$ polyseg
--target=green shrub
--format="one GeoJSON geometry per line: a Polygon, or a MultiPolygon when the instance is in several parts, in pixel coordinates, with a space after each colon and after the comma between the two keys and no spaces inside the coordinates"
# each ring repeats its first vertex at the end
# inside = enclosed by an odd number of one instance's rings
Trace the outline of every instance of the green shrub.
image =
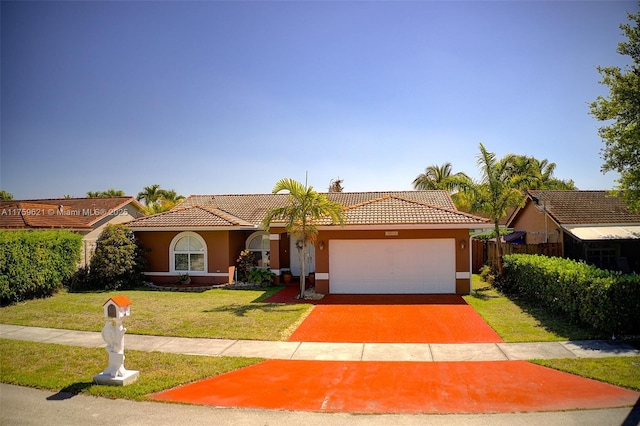
{"type": "Polygon", "coordinates": [[[606,332],[617,334],[623,333],[632,334],[640,332],[640,274],[624,274],[617,272],[602,270],[588,264],[567,259],[549,257],[538,255],[515,254],[504,256],[503,273],[499,280],[502,291],[514,292],[539,301],[548,308],[565,314],[573,321],[586,324],[606,332]]]}
{"type": "Polygon", "coordinates": [[[76,288],[69,288],[74,291],[83,290],[111,290],[135,288],[143,283],[144,277],[145,262],[142,249],[130,228],[124,225],[107,225],[98,238],[95,251],[91,259],[88,276],[83,280],[78,280],[76,288]]]}
{"type": "Polygon", "coordinates": [[[254,268],[251,271],[248,278],[249,283],[259,284],[263,286],[270,286],[273,282],[275,275],[274,273],[267,269],[254,268]]]}
{"type": "Polygon", "coordinates": [[[480,270],[479,274],[482,281],[492,285],[495,284],[496,280],[496,273],[495,269],[488,265],[483,265],[480,270]]]}
{"type": "Polygon", "coordinates": [[[68,280],[77,268],[82,244],[82,236],[69,231],[0,231],[0,305],[5,305],[33,298],[50,296],[62,287],[64,281],[68,280]]]}

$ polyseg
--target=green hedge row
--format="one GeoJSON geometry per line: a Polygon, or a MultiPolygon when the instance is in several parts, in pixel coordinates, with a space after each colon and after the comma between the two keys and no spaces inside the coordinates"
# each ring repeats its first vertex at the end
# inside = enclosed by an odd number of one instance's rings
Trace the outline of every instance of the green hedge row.
{"type": "Polygon", "coordinates": [[[514,254],[504,256],[503,272],[500,278],[500,286],[507,292],[516,292],[541,301],[545,306],[568,315],[570,319],[589,325],[606,332],[616,334],[637,334],[640,330],[640,275],[634,273],[624,275],[617,272],[602,270],[588,264],[567,259],[538,255],[514,254]]]}
{"type": "Polygon", "coordinates": [[[33,298],[50,296],[62,287],[64,281],[70,278],[76,270],[80,257],[82,242],[82,236],[68,231],[17,231],[0,231],[0,305],[6,305],[33,298]]]}

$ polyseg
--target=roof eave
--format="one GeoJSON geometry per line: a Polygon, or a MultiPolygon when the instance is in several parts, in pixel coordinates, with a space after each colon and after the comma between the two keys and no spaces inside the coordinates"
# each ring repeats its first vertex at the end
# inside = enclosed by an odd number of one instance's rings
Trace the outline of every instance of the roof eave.
{"type": "Polygon", "coordinates": [[[152,231],[156,232],[161,231],[173,232],[174,231],[178,232],[191,231],[254,231],[260,228],[254,225],[255,226],[175,226],[157,227],[130,227],[131,230],[135,232],[152,231]]]}

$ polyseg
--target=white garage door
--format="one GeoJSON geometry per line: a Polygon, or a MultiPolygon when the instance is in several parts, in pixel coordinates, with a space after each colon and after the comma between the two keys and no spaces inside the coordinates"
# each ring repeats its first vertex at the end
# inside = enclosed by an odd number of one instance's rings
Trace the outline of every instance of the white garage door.
{"type": "Polygon", "coordinates": [[[408,240],[329,240],[329,264],[330,293],[349,294],[386,294],[455,293],[455,239],[412,239],[408,240]]]}

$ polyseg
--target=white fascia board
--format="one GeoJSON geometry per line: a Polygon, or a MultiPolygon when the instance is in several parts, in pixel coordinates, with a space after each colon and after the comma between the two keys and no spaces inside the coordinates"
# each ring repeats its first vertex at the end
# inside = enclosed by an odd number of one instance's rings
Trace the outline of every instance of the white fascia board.
{"type": "Polygon", "coordinates": [[[494,226],[491,224],[466,223],[462,224],[391,224],[369,225],[330,225],[318,226],[318,229],[326,231],[329,230],[386,230],[419,230],[462,229],[490,229],[494,226]]]}

